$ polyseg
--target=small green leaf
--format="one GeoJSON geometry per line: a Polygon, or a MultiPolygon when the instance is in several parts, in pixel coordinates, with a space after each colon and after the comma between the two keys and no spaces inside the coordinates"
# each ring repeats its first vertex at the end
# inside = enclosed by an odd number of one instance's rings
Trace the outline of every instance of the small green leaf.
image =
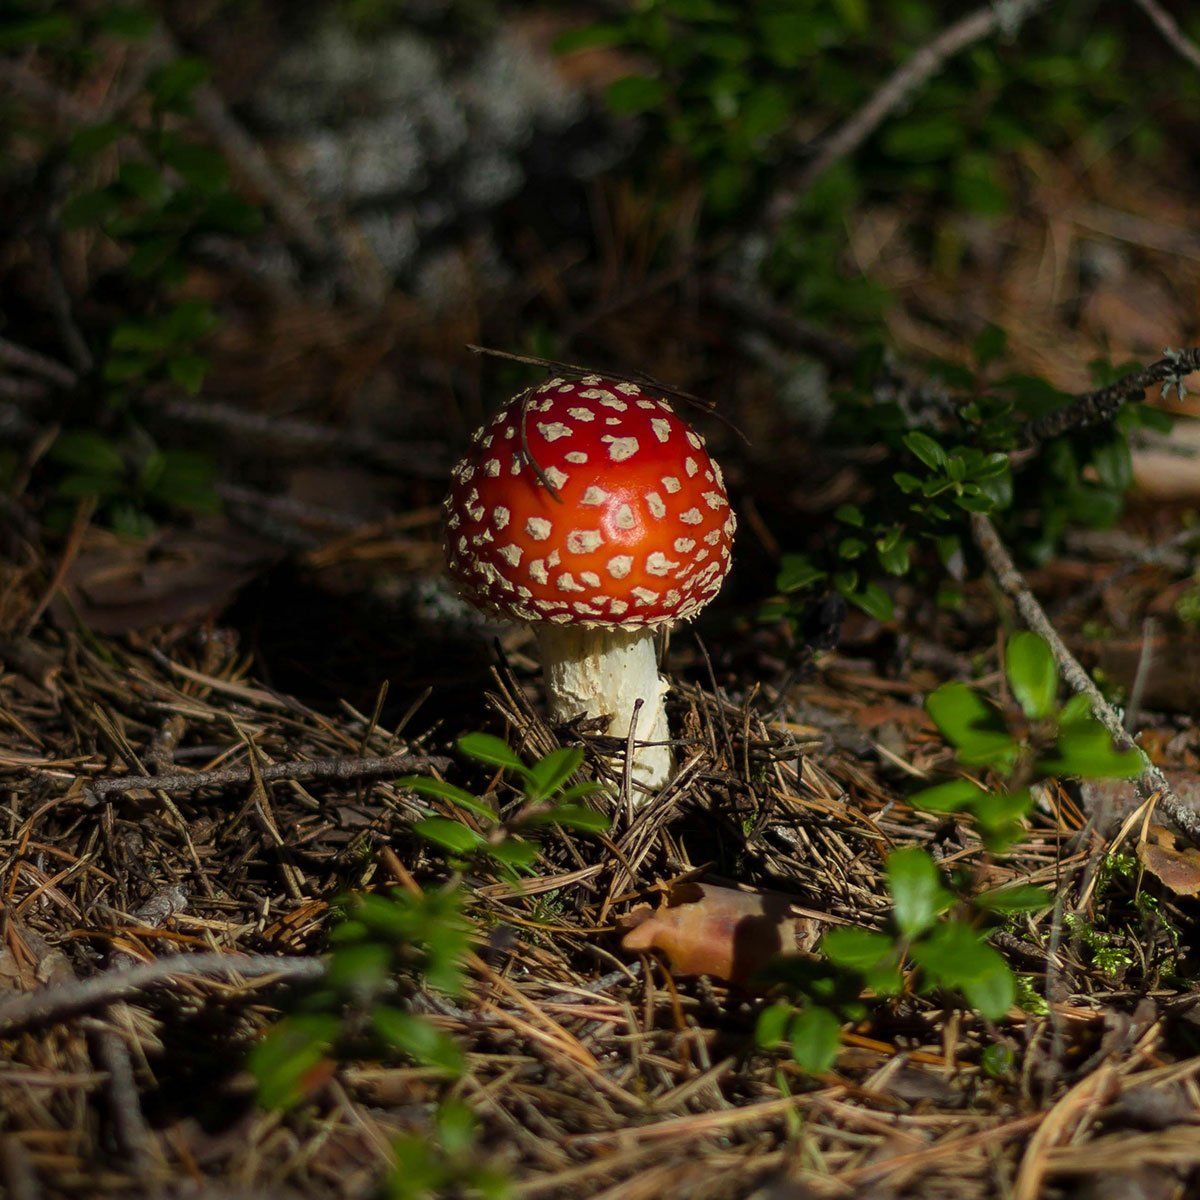
{"type": "Polygon", "coordinates": [[[904,445],[922,462],[931,469],[937,469],[945,465],[947,458],[946,452],[938,442],[928,435],[918,430],[912,430],[903,439],[904,445]]]}
{"type": "Polygon", "coordinates": [[[579,768],[583,760],[583,750],[576,747],[556,749],[532,765],[528,770],[525,788],[526,794],[532,800],[540,800],[550,796],[560,789],[579,768]]]}
{"type": "Polygon", "coordinates": [[[211,364],[207,356],[196,354],[178,354],[167,361],[167,373],[169,378],[180,386],[191,396],[199,395],[211,364]]]}
{"type": "Polygon", "coordinates": [[[392,953],[390,947],[375,942],[362,942],[341,947],[331,956],[326,977],[326,984],[339,992],[365,999],[370,998],[384,986],[390,977],[392,964],[392,953]]]}
{"type": "Polygon", "coordinates": [[[562,826],[584,832],[603,832],[611,827],[611,818],[606,814],[580,805],[568,804],[559,804],[548,810],[546,815],[549,820],[562,826]]]}
{"type": "Polygon", "coordinates": [[[865,584],[861,589],[841,592],[848,601],[878,621],[885,622],[891,620],[894,614],[894,606],[891,596],[878,584],[872,581],[865,584]]]}
{"type": "Polygon", "coordinates": [[[126,469],[124,459],[110,440],[102,435],[88,430],[68,430],[59,435],[50,451],[49,457],[55,462],[100,476],[124,476],[126,469]]]}
{"type": "Polygon", "coordinates": [[[998,714],[965,684],[954,682],[942,686],[927,697],[926,709],[943,734],[958,750],[960,759],[967,765],[1010,764],[1015,761],[1019,748],[1004,728],[998,714]]]}
{"type": "Polygon", "coordinates": [[[986,1018],[995,1021],[1003,1019],[1016,1000],[1016,982],[1012,971],[999,953],[990,947],[982,946],[979,948],[992,957],[992,965],[990,969],[978,977],[962,984],[963,993],[969,1003],[986,1018]]]}
{"type": "Polygon", "coordinates": [[[804,1070],[813,1074],[821,1074],[830,1069],[836,1061],[840,1046],[840,1024],[835,1015],[826,1008],[810,1005],[802,1010],[791,1023],[789,1034],[793,1060],[804,1070]]]}
{"type": "Polygon", "coordinates": [[[1002,914],[1035,911],[1051,907],[1054,901],[1047,889],[1028,884],[1022,884],[998,889],[982,893],[975,897],[975,902],[980,908],[1002,914]]]}
{"type": "Polygon", "coordinates": [[[186,111],[192,92],[208,80],[210,72],[207,63],[202,59],[192,56],[182,56],[165,66],[152,73],[148,81],[148,88],[158,107],[175,111],[186,111]]]}
{"type": "Polygon", "coordinates": [[[1006,670],[1013,693],[1026,715],[1032,719],[1042,719],[1053,713],[1058,687],[1058,673],[1052,652],[1044,639],[1033,633],[1024,631],[1015,634],[1009,639],[1006,649],[1006,670]]]}
{"type": "Polygon", "coordinates": [[[584,50],[613,47],[624,43],[628,36],[624,25],[616,23],[592,24],[566,31],[555,38],[552,44],[555,53],[564,55],[584,50]]]}
{"type": "Polygon", "coordinates": [[[491,808],[465,790],[447,782],[423,776],[404,776],[395,780],[395,785],[424,795],[432,796],[449,801],[477,815],[490,824],[496,823],[498,818],[491,808]]]}
{"type": "Polygon", "coordinates": [[[914,936],[929,928],[941,912],[948,908],[954,897],[941,885],[938,868],[928,853],[918,847],[905,847],[894,851],[886,859],[886,873],[889,890],[894,902],[894,919],[901,932],[907,936],[914,936]]]}
{"type": "Polygon", "coordinates": [[[455,854],[463,854],[470,853],[478,849],[484,841],[479,833],[456,821],[440,817],[429,817],[414,822],[413,829],[417,834],[455,854]]]}
{"type": "Polygon", "coordinates": [[[784,554],[781,560],[781,567],[776,580],[776,586],[779,591],[789,593],[802,590],[827,578],[828,572],[817,567],[806,555],[794,554],[784,554]]]}
{"type": "Polygon", "coordinates": [[[981,797],[985,795],[985,791],[970,780],[961,778],[947,781],[922,790],[909,797],[909,803],[914,807],[924,811],[943,812],[957,812],[970,807],[981,797]]]}
{"type": "Polygon", "coordinates": [[[251,1051],[246,1065],[258,1083],[258,1100],[264,1107],[277,1110],[292,1107],[306,1096],[308,1080],[327,1055],[340,1030],[340,1022],[335,1016],[327,1014],[308,1014],[286,1017],[274,1026],[251,1051]]]}
{"type": "Polygon", "coordinates": [[[759,1015],[755,1028],[755,1043],[762,1049],[772,1049],[784,1040],[787,1028],[796,1010],[788,1003],[775,1003],[764,1008],[759,1015]]]}
{"type": "Polygon", "coordinates": [[[1095,779],[1102,778],[1130,778],[1139,775],[1143,768],[1143,760],[1137,750],[1117,751],[1110,734],[1101,723],[1093,718],[1088,718],[1061,725],[1055,754],[1040,763],[1039,768],[1047,774],[1095,779]]]}
{"type": "Polygon", "coordinates": [[[486,847],[487,853],[498,862],[510,867],[517,868],[531,867],[536,862],[539,852],[537,844],[510,837],[486,847]]]}
{"type": "Polygon", "coordinates": [[[821,939],[819,950],[834,964],[854,971],[863,972],[876,968],[883,962],[895,956],[895,947],[890,938],[879,932],[859,928],[843,927],[832,930],[821,939]]]}
{"type": "Polygon", "coordinates": [[[608,106],[615,115],[633,115],[662,107],[667,95],[667,87],[661,79],[643,76],[631,75],[615,81],[609,86],[606,96],[608,106]]]}
{"type": "Polygon", "coordinates": [[[999,326],[989,323],[977,336],[973,344],[973,352],[977,365],[981,368],[985,367],[1003,355],[1007,347],[1007,332],[999,326]]]}
{"type": "Polygon", "coordinates": [[[456,1042],[424,1019],[408,1012],[384,1005],[376,1005],[371,1012],[372,1025],[383,1040],[398,1050],[421,1063],[438,1068],[450,1074],[459,1074],[463,1065],[463,1054],[456,1042]]]}
{"type": "Polygon", "coordinates": [[[455,745],[461,753],[489,765],[497,766],[516,771],[525,777],[529,777],[529,771],[516,753],[501,739],[493,735],[480,732],[475,732],[460,737],[455,745]]]}

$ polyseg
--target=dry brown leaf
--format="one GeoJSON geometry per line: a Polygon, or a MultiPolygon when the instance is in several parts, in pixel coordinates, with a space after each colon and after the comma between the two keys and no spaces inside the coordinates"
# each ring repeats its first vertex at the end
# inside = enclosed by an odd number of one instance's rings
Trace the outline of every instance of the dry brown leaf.
{"type": "Polygon", "coordinates": [[[673,885],[660,907],[638,906],[619,923],[625,931],[621,946],[628,951],[658,950],[666,957],[673,971],[682,975],[704,975],[743,986],[776,954],[811,950],[819,934],[819,922],[797,912],[798,900],[780,893],[735,890],[694,881],[673,885]]]}
{"type": "Polygon", "coordinates": [[[1137,856],[1142,865],[1174,893],[1183,896],[1194,896],[1200,893],[1200,850],[1186,846],[1180,847],[1178,837],[1164,826],[1154,825],[1149,829],[1150,839],[1137,844],[1137,856]]]}

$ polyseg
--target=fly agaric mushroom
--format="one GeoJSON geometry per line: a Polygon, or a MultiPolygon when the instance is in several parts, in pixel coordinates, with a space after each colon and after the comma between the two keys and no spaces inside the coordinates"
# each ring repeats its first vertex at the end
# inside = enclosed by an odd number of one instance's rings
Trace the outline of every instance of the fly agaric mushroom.
{"type": "Polygon", "coordinates": [[[632,775],[649,789],[663,786],[673,767],[663,698],[668,688],[657,672],[655,630],[694,616],[718,593],[728,569],[735,525],[720,470],[707,454],[702,438],[661,399],[646,395],[637,384],[589,376],[575,380],[554,379],[513,399],[474,436],[471,450],[456,467],[445,506],[448,565],[465,594],[478,608],[506,619],[531,622],[538,634],[552,720],[610,716],[609,733],[625,738],[637,711],[637,749],[632,775]]]}

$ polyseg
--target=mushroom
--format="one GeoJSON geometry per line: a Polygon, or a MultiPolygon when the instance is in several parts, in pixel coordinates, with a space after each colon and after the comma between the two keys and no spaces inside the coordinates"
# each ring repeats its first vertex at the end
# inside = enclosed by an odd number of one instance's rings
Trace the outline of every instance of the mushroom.
{"type": "Polygon", "coordinates": [[[455,468],[445,507],[447,564],[467,598],[482,610],[506,619],[531,622],[538,633],[551,719],[561,722],[580,716],[610,717],[609,734],[627,737],[636,718],[633,778],[651,790],[668,781],[673,765],[664,701],[667,686],[658,674],[655,631],[697,614],[718,592],[728,570],[735,523],[719,468],[706,452],[703,440],[663,399],[647,395],[637,384],[592,375],[573,380],[555,378],[512,399],[473,439],[470,451],[455,468]]]}

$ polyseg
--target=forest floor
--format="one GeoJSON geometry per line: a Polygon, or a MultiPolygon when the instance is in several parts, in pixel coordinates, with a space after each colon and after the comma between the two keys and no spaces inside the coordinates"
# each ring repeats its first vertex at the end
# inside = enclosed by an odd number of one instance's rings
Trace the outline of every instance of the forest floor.
{"type": "MultiPolygon", "coordinates": [[[[32,503],[13,502],[0,567],[0,1183],[12,1200],[96,1196],[345,1197],[411,1194],[395,1170],[397,1140],[417,1136],[446,1170],[487,1164],[521,1197],[868,1198],[1167,1200],[1196,1194],[1200,1058],[1193,874],[1171,888],[1138,864],[1160,818],[1125,785],[1056,785],[1011,851],[990,855],[969,823],[915,810],[905,798],[951,757],[922,703],[939,684],[962,678],[996,694],[1012,605],[980,568],[954,611],[938,608],[927,583],[899,583],[892,621],[851,613],[831,648],[809,648],[787,622],[758,620],[782,551],[805,548],[861,490],[865,459],[833,453],[781,402],[753,344],[795,355],[786,315],[739,303],[686,252],[665,267],[652,254],[657,217],[617,183],[595,186],[596,256],[581,268],[509,213],[527,277],[491,288],[482,267],[462,301],[441,312],[400,294],[374,309],[263,290],[216,266],[194,272],[187,287],[222,303],[203,426],[184,400],[163,421],[194,422],[226,468],[225,513],[132,542],[96,525],[83,504],[66,533],[49,533],[32,503]],[[561,335],[562,356],[607,370],[627,366],[717,400],[724,422],[704,428],[741,520],[734,577],[702,620],[672,636],[665,667],[683,771],[661,795],[638,809],[616,802],[606,835],[544,831],[535,868],[519,881],[477,862],[459,872],[412,825],[425,806],[398,779],[431,774],[508,805],[512,783],[456,755],[456,740],[477,729],[500,734],[527,763],[564,744],[584,749],[584,774],[620,785],[605,740],[546,724],[533,636],[474,617],[442,578],[439,502],[449,467],[488,406],[541,376],[468,353],[468,343],[514,348],[522,309],[561,335]],[[994,1024],[942,995],[902,994],[844,1026],[835,1067],[815,1078],[753,1038],[764,995],[724,979],[675,973],[661,953],[623,950],[621,934],[637,905],[689,907],[728,890],[784,894],[801,950],[833,926],[882,927],[891,907],[882,864],[889,848],[916,844],[988,886],[1033,882],[1054,891],[1054,907],[1010,922],[995,941],[1021,979],[1020,1004],[994,1024]],[[245,1064],[251,1047],[316,976],[348,892],[432,892],[461,883],[474,940],[457,996],[414,985],[410,1003],[466,1054],[458,1078],[363,1047],[309,1073],[302,1102],[284,1113],[261,1108],[245,1064]],[[470,1103],[479,1125],[467,1150],[436,1130],[436,1107],[450,1095],[470,1103]],[[189,954],[167,977],[151,964],[189,954]]],[[[857,211],[845,230],[854,268],[895,292],[886,325],[900,358],[958,358],[986,322],[1008,332],[1007,366],[1085,392],[1093,358],[1153,360],[1200,330],[1200,234],[1187,226],[1200,201],[1170,181],[1135,178],[1116,156],[1099,165],[1028,159],[1021,204],[1008,219],[946,232],[971,250],[952,268],[914,250],[900,207],[857,211]],[[1073,268],[1084,244],[1099,267],[1086,276],[1073,268]]],[[[1136,695],[1139,739],[1187,807],[1200,810],[1200,634],[1184,600],[1195,593],[1196,402],[1170,398],[1182,432],[1135,453],[1136,489],[1117,528],[1070,535],[1061,554],[1024,576],[1068,645],[1117,697],[1136,695]]],[[[433,808],[469,822],[448,800],[433,808]]]]}

